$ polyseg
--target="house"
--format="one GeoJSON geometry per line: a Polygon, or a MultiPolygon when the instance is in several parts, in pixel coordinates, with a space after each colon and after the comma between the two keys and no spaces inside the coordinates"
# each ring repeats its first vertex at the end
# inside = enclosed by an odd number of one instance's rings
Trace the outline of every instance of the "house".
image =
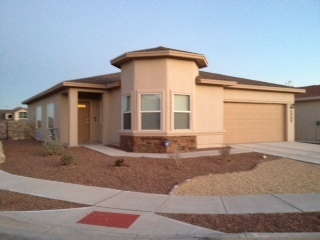
{"type": "Polygon", "coordinates": [[[47,139],[50,134],[49,129],[55,129],[60,140],[70,146],[77,146],[84,143],[101,143],[105,145],[115,145],[126,151],[139,152],[161,152],[172,151],[177,148],[182,151],[220,147],[226,144],[260,142],[283,141],[294,141],[294,94],[304,92],[304,90],[281,85],[205,72],[198,70],[207,67],[208,63],[204,55],[195,53],[162,47],[156,48],[127,52],[111,60],[111,64],[122,71],[116,73],[62,82],[43,92],[24,101],[29,107],[29,115],[36,123],[36,130],[40,138],[47,139]]]}
{"type": "Polygon", "coordinates": [[[297,141],[308,142],[315,142],[320,143],[320,85],[315,85],[311,86],[302,87],[307,90],[305,94],[296,94],[295,99],[296,122],[295,131],[297,141]]]}
{"type": "Polygon", "coordinates": [[[23,119],[25,120],[28,119],[28,109],[20,107],[17,107],[17,108],[10,110],[0,110],[0,120],[12,120],[17,121],[23,119]]]}

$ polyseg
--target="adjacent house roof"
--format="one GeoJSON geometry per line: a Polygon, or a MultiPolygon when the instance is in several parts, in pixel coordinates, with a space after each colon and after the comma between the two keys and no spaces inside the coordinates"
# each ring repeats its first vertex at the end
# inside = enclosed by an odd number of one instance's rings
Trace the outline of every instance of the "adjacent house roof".
{"type": "Polygon", "coordinates": [[[296,102],[297,101],[315,100],[320,99],[320,85],[311,85],[313,86],[309,86],[301,87],[306,90],[306,93],[304,94],[299,93],[295,95],[296,102]]]}

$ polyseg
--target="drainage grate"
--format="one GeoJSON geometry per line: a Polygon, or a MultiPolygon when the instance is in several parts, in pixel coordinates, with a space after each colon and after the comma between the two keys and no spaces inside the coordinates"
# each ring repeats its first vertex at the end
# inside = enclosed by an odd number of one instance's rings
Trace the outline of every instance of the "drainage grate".
{"type": "Polygon", "coordinates": [[[120,228],[128,229],[138,218],[141,215],[127,214],[115,213],[94,211],[82,219],[77,222],[78,223],[92,225],[109,227],[120,228]]]}

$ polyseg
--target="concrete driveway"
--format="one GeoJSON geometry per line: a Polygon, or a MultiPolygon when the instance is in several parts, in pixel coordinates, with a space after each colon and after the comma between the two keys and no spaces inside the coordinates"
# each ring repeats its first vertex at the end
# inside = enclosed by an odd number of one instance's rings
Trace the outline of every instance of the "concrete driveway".
{"type": "Polygon", "coordinates": [[[270,142],[268,143],[263,143],[241,144],[236,144],[231,146],[236,149],[246,150],[282,157],[311,163],[320,164],[320,144],[314,144],[295,142],[270,142]]]}

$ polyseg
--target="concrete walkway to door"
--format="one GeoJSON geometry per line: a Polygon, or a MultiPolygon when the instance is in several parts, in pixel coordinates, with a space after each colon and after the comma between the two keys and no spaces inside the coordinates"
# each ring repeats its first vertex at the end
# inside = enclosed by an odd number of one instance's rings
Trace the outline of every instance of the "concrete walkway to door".
{"type": "Polygon", "coordinates": [[[268,143],[262,143],[242,144],[238,144],[232,145],[232,148],[239,150],[244,150],[262,153],[270,155],[278,156],[310,163],[320,164],[320,144],[313,144],[297,142],[270,142],[268,143]]]}

